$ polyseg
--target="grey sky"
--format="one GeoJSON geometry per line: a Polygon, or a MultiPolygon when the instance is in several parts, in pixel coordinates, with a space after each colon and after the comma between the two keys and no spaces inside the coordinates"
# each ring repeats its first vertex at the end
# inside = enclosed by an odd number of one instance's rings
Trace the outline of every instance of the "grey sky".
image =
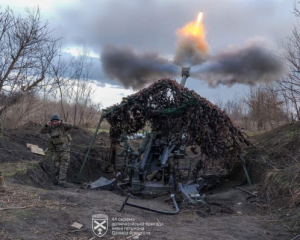
{"type": "MultiPolygon", "coordinates": [[[[188,0],[184,1],[176,0],[154,0],[148,1],[132,0],[128,1],[112,0],[91,0],[87,1],[77,0],[70,7],[58,7],[52,21],[56,26],[56,36],[64,36],[64,43],[72,45],[85,44],[93,49],[94,53],[99,53],[106,44],[114,44],[118,46],[127,45],[139,52],[151,50],[172,58],[176,48],[176,31],[187,23],[195,19],[199,10],[204,12],[204,23],[207,33],[206,38],[210,46],[210,52],[213,54],[233,45],[243,46],[246,41],[252,38],[259,37],[267,39],[275,48],[281,45],[287,36],[291,34],[291,30],[295,19],[292,13],[293,0],[201,0],[188,0]]],[[[237,92],[241,94],[249,88],[242,85],[235,85],[231,88],[219,87],[212,89],[198,80],[190,79],[187,82],[187,87],[195,89],[198,93],[212,101],[219,98],[228,99],[237,92]]]]}
{"type": "Polygon", "coordinates": [[[72,4],[64,6],[57,6],[52,18],[50,22],[56,29],[57,36],[63,36],[65,44],[80,44],[85,43],[98,53],[105,44],[129,45],[137,51],[148,50],[153,50],[166,55],[173,55],[176,47],[176,30],[186,24],[186,23],[195,19],[199,11],[204,11],[204,23],[206,27],[208,41],[212,47],[211,50],[214,51],[225,48],[229,45],[242,44],[248,39],[257,36],[264,37],[275,43],[281,43],[284,38],[290,34],[291,29],[294,18],[292,14],[292,0],[217,0],[188,0],[184,1],[174,0],[148,0],[144,1],[136,0],[125,1],[115,0],[90,0],[86,1],[80,0],[74,0],[72,4]]]}
{"type": "MultiPolygon", "coordinates": [[[[62,1],[54,0],[41,2],[42,13],[49,20],[51,27],[55,29],[54,34],[58,37],[63,37],[63,43],[65,47],[76,47],[84,44],[98,55],[105,44],[114,44],[118,46],[127,45],[139,52],[151,50],[172,59],[176,48],[176,30],[182,27],[187,23],[195,19],[199,10],[204,12],[204,23],[207,34],[206,38],[210,46],[211,54],[224,50],[229,46],[236,45],[242,46],[247,40],[258,36],[267,39],[275,48],[282,44],[286,37],[291,34],[291,30],[295,19],[292,13],[293,0],[170,0],[130,0],[126,1],[118,0],[71,0],[62,1]]],[[[194,89],[200,94],[210,100],[220,98],[227,99],[236,92],[242,93],[247,87],[236,85],[230,88],[222,86],[212,90],[203,82],[193,79],[189,79],[186,86],[194,89]]],[[[36,0],[31,1],[11,0],[0,0],[1,4],[9,4],[15,7],[25,6],[25,2],[31,6],[40,2],[36,0]]],[[[106,82],[106,77],[101,72],[100,62],[94,61],[95,78],[101,79],[102,83],[106,82]]],[[[107,81],[111,84],[116,84],[116,82],[107,81]]]]}

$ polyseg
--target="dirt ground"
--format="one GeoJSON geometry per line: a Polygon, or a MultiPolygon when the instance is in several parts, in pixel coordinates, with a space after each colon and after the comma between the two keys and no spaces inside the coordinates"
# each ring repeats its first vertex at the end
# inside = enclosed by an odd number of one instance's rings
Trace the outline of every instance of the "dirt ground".
{"type": "MultiPolygon", "coordinates": [[[[68,174],[68,185],[64,188],[57,188],[52,185],[53,176],[50,153],[45,158],[32,154],[26,147],[26,143],[34,143],[46,149],[46,137],[38,134],[39,126],[29,125],[24,128],[8,132],[0,142],[0,169],[5,173],[8,189],[6,193],[0,193],[0,239],[77,239],[97,239],[92,231],[92,214],[107,214],[109,218],[109,226],[108,231],[102,239],[260,239],[297,239],[298,234],[300,234],[298,222],[300,218],[297,209],[279,208],[270,207],[264,200],[235,188],[240,182],[228,180],[220,187],[205,193],[206,204],[191,206],[182,204],[179,196],[177,196],[180,212],[176,215],[164,215],[126,206],[124,212],[119,211],[125,198],[120,192],[84,190],[81,185],[74,183],[92,134],[80,129],[73,129],[74,142],[70,168],[68,174]],[[144,231],[145,235],[138,236],[133,234],[114,236],[113,225],[116,221],[142,223],[146,225],[144,231]],[[81,229],[77,229],[71,226],[75,221],[83,225],[81,229]]],[[[101,176],[111,177],[113,174],[106,172],[108,165],[104,162],[107,157],[105,149],[109,147],[106,134],[102,132],[98,137],[87,166],[83,172],[82,183],[96,180],[101,176]]],[[[154,199],[130,199],[129,201],[145,206],[172,211],[173,207],[169,196],[162,196],[154,199]]],[[[260,195],[260,185],[251,187],[243,184],[243,188],[260,195]]]]}
{"type": "MultiPolygon", "coordinates": [[[[150,232],[150,236],[142,236],[134,239],[292,239],[297,233],[292,226],[287,225],[278,211],[271,211],[262,204],[257,202],[247,194],[235,189],[229,188],[221,192],[214,192],[206,198],[211,208],[208,212],[201,207],[180,207],[180,213],[174,216],[163,215],[133,208],[126,206],[124,212],[118,212],[125,197],[108,191],[90,191],[81,189],[76,186],[68,186],[70,188],[47,190],[24,185],[9,183],[7,193],[0,195],[2,206],[0,218],[0,239],[93,239],[92,226],[92,214],[108,214],[110,227],[104,239],[133,239],[130,235],[120,236],[111,235],[111,218],[128,218],[137,222],[157,223],[158,226],[145,227],[145,231],[150,232]],[[78,230],[70,226],[74,221],[83,224],[82,229],[78,230]]],[[[146,200],[130,200],[130,202],[138,203],[149,207],[172,210],[172,206],[167,196],[156,199],[146,200]]]]}

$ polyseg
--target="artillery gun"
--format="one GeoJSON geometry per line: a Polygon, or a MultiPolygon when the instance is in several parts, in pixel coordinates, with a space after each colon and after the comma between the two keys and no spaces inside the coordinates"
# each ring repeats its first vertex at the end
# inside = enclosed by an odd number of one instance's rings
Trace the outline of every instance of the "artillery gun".
{"type": "Polygon", "coordinates": [[[144,138],[137,151],[132,148],[125,136],[123,137],[124,145],[123,151],[118,156],[123,158],[123,167],[117,176],[120,183],[119,186],[122,187],[128,186],[133,194],[138,194],[157,195],[170,192],[173,193],[179,189],[179,182],[189,177],[191,172],[191,162],[186,166],[182,166],[181,160],[184,159],[186,154],[184,146],[176,144],[173,140],[159,132],[153,131],[144,138]],[[183,175],[182,171],[188,171],[187,177],[183,175]]]}
{"type": "MultiPolygon", "coordinates": [[[[191,161],[187,164],[183,165],[186,155],[185,146],[177,143],[168,132],[164,132],[153,130],[144,138],[137,151],[132,148],[128,142],[128,139],[125,132],[118,141],[124,142],[124,146],[122,152],[117,156],[123,158],[124,165],[120,172],[117,173],[118,185],[124,190],[127,186],[133,194],[159,195],[166,193],[174,193],[177,191],[187,191],[182,181],[189,179],[191,172],[191,161]]],[[[189,192],[184,192],[184,197],[194,203],[200,199],[199,190],[205,185],[204,181],[203,183],[194,185],[193,189],[189,188],[189,192]]],[[[189,68],[182,68],[182,75],[181,86],[185,85],[186,80],[189,76],[189,68]]]]}
{"type": "MultiPolygon", "coordinates": [[[[192,172],[191,165],[191,161],[187,162],[185,158],[186,154],[185,145],[175,141],[171,134],[167,131],[156,130],[154,123],[152,132],[148,133],[141,143],[137,151],[132,148],[125,131],[118,140],[118,142],[123,142],[123,148],[121,152],[117,153],[117,157],[122,159],[122,166],[118,170],[116,177],[117,181],[108,181],[103,178],[91,184],[90,188],[100,188],[104,189],[111,188],[116,186],[123,191],[128,191],[133,194],[138,195],[142,194],[147,195],[158,196],[163,194],[181,192],[185,200],[191,203],[204,202],[199,192],[206,184],[204,179],[197,179],[197,175],[194,170],[194,181],[188,181],[192,172]]],[[[186,80],[189,76],[189,68],[182,68],[182,75],[181,86],[185,85],[186,80]]],[[[184,133],[182,137],[184,140],[184,133]]]]}
{"type": "MultiPolygon", "coordinates": [[[[200,192],[206,185],[210,185],[207,178],[198,178],[198,172],[201,168],[201,163],[192,171],[190,162],[186,163],[186,154],[185,147],[190,146],[192,151],[196,153],[195,148],[200,147],[202,154],[211,159],[222,159],[223,164],[227,164],[241,153],[241,147],[239,143],[248,143],[241,131],[233,124],[228,116],[216,106],[193,91],[183,87],[189,75],[189,68],[183,68],[181,84],[169,79],[161,79],[144,89],[123,99],[121,103],[110,107],[104,110],[81,168],[78,175],[79,179],[98,130],[103,119],[107,119],[111,126],[110,133],[111,144],[110,159],[116,170],[116,179],[108,180],[102,177],[96,181],[88,185],[89,188],[106,189],[118,188],[125,192],[129,193],[122,208],[126,205],[131,205],[127,201],[131,194],[159,195],[170,192],[175,205],[174,193],[180,192],[186,202],[193,203],[203,202],[200,192]],[[137,133],[145,127],[148,122],[153,130],[143,140],[137,151],[132,148],[126,136],[137,133]],[[124,142],[123,150],[117,152],[116,149],[119,142],[124,142]]],[[[169,212],[166,214],[175,214],[169,212]]],[[[153,210],[157,212],[163,211],[153,210]]],[[[145,209],[140,206],[136,206],[145,209]]]]}

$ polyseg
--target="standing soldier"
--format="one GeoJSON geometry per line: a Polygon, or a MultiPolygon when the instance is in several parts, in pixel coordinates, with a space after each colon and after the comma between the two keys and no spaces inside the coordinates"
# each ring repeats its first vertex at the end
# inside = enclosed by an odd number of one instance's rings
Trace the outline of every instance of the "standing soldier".
{"type": "Polygon", "coordinates": [[[56,114],[51,117],[51,121],[48,122],[39,132],[43,134],[49,133],[51,137],[49,144],[49,149],[54,151],[54,155],[53,157],[57,182],[56,186],[63,187],[65,183],[66,179],[67,170],[70,162],[70,142],[71,138],[67,132],[72,129],[73,125],[70,123],[64,122],[61,120],[59,115],[56,114]]]}

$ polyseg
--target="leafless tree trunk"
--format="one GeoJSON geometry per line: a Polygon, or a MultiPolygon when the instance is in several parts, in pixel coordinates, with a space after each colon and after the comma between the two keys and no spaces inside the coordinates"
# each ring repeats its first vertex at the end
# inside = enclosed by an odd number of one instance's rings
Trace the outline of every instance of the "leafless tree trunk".
{"type": "Polygon", "coordinates": [[[249,116],[251,120],[255,122],[258,130],[265,130],[269,127],[273,128],[285,122],[288,116],[285,113],[284,102],[279,95],[279,93],[271,86],[266,87],[261,86],[251,89],[247,97],[246,103],[247,103],[249,110],[249,116]]]}
{"type": "Polygon", "coordinates": [[[88,55],[89,55],[89,52],[85,46],[79,50],[79,56],[74,60],[72,65],[74,73],[72,75],[75,81],[75,83],[71,89],[70,99],[72,99],[74,108],[73,111],[73,118],[74,124],[81,124],[83,120],[84,111],[87,106],[91,101],[91,96],[93,92],[93,88],[89,82],[90,80],[91,74],[90,70],[92,66],[92,62],[88,55]]]}
{"type": "Polygon", "coordinates": [[[28,92],[33,89],[37,88],[45,78],[50,65],[57,53],[58,49],[57,39],[55,39],[51,36],[51,32],[48,28],[48,23],[42,24],[40,12],[39,8],[30,10],[31,9],[26,10],[27,14],[26,17],[15,16],[11,9],[7,8],[4,12],[0,13],[0,59],[0,92],[5,90],[20,89],[24,92],[28,92]]]}
{"type": "MultiPolygon", "coordinates": [[[[299,27],[300,27],[299,23],[294,26],[291,36],[288,39],[285,45],[286,52],[284,56],[286,58],[289,69],[289,74],[281,81],[277,82],[276,90],[280,93],[285,102],[287,109],[287,114],[291,117],[291,121],[295,121],[294,117],[295,115],[298,122],[300,119],[300,59],[300,36],[299,27]]],[[[294,15],[298,18],[300,17],[299,4],[296,0],[294,3],[294,15]]]]}
{"type": "Polygon", "coordinates": [[[51,69],[52,77],[54,82],[57,86],[58,92],[60,99],[61,110],[63,114],[64,121],[68,121],[68,118],[69,114],[65,109],[64,105],[64,101],[66,100],[67,93],[69,90],[69,86],[73,84],[71,83],[73,75],[71,71],[71,67],[74,59],[73,58],[68,61],[63,61],[59,55],[58,60],[51,64],[51,69]]]}

